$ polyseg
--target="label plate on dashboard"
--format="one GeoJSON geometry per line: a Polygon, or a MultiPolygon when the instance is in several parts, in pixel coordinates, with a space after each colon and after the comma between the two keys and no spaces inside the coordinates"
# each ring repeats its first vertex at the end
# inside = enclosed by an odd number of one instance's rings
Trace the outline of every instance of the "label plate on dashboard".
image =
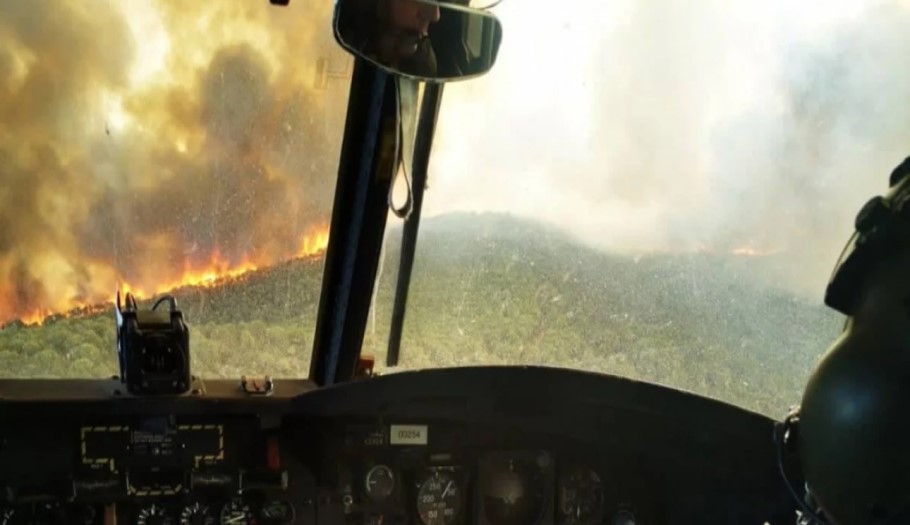
{"type": "Polygon", "coordinates": [[[428,445],[428,426],[424,425],[393,425],[390,426],[390,436],[389,443],[392,445],[428,445]]]}

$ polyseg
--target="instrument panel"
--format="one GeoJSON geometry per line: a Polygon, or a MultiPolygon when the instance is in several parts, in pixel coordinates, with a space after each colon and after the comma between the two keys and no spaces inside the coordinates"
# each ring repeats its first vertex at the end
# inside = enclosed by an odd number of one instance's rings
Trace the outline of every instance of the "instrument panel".
{"type": "Polygon", "coordinates": [[[0,525],[76,523],[86,525],[113,523],[140,525],[291,525],[313,508],[312,474],[295,457],[280,428],[263,428],[263,419],[256,416],[205,417],[172,415],[104,418],[63,415],[56,419],[12,420],[0,433],[0,525]]]}
{"type": "Polygon", "coordinates": [[[647,506],[601,463],[579,460],[565,450],[538,447],[522,449],[499,447],[511,440],[480,429],[467,430],[444,422],[403,425],[337,421],[305,422],[286,421],[276,428],[264,429],[261,417],[186,418],[166,417],[114,418],[105,423],[74,420],[51,428],[28,429],[23,423],[2,432],[0,525],[38,524],[223,525],[292,525],[298,523],[457,525],[583,525],[655,523],[647,514],[647,506]]]}
{"type": "Polygon", "coordinates": [[[648,513],[647,494],[633,490],[595,457],[578,458],[576,453],[540,447],[522,449],[497,447],[511,441],[481,432],[472,435],[443,423],[376,426],[368,430],[354,424],[343,431],[345,444],[327,464],[324,479],[338,479],[340,510],[346,524],[414,523],[420,525],[629,525],[657,522],[648,513]],[[406,428],[412,438],[399,443],[395,440],[401,428],[406,428]]]}
{"type": "Polygon", "coordinates": [[[318,390],[304,382],[278,382],[271,396],[251,396],[227,382],[208,382],[205,395],[133,398],[104,381],[0,381],[0,525],[26,524],[215,525],[618,525],[684,523],[792,523],[794,507],[778,477],[772,439],[773,421],[711,400],[622,379],[560,370],[517,368],[481,368],[403,373],[318,390]]]}

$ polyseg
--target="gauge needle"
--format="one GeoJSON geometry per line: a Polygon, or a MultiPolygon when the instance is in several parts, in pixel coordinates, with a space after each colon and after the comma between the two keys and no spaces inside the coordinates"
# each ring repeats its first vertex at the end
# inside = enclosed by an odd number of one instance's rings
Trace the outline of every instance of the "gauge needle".
{"type": "Polygon", "coordinates": [[[450,480],[440,498],[440,499],[444,499],[448,493],[454,481],[452,480],[450,480]]]}
{"type": "Polygon", "coordinates": [[[236,516],[228,519],[223,522],[225,524],[231,524],[238,523],[246,517],[241,515],[242,516],[236,516]]]}

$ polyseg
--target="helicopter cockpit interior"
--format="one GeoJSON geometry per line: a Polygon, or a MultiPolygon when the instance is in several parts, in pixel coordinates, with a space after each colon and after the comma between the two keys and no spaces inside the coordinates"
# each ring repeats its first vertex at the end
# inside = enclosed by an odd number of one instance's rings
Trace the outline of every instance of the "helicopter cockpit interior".
{"type": "MultiPolygon", "coordinates": [[[[593,369],[510,364],[414,369],[389,373],[411,350],[401,346],[415,259],[422,208],[445,85],[495,72],[501,47],[511,33],[488,6],[465,1],[401,0],[335,0],[330,19],[335,51],[354,55],[336,62],[306,54],[307,31],[291,31],[279,47],[226,47],[216,74],[194,62],[206,46],[179,51],[202,87],[183,96],[136,98],[122,111],[139,116],[147,105],[166,104],[170,118],[149,117],[145,137],[168,136],[166,148],[180,153],[180,162],[171,166],[157,149],[145,159],[159,171],[163,187],[181,185],[174,169],[205,173],[191,153],[214,135],[218,142],[212,186],[235,184],[221,170],[233,160],[254,158],[257,144],[237,129],[294,138],[298,105],[274,106],[264,121],[254,119],[244,98],[199,103],[198,112],[221,120],[203,133],[184,132],[182,121],[193,118],[196,102],[234,82],[257,96],[255,103],[301,96],[296,90],[271,90],[263,72],[298,53],[317,66],[293,77],[343,101],[344,118],[320,131],[341,136],[335,185],[322,190],[330,199],[324,234],[324,258],[312,298],[315,334],[297,337],[282,359],[294,361],[300,348],[312,348],[306,379],[251,370],[232,377],[207,377],[195,363],[205,354],[205,369],[235,370],[226,357],[235,345],[272,344],[272,336],[248,322],[241,337],[223,329],[223,340],[194,327],[200,311],[218,309],[218,293],[180,302],[164,288],[79,289],[79,297],[100,293],[109,298],[99,307],[80,307],[78,315],[98,319],[97,339],[117,351],[107,378],[0,377],[0,524],[157,525],[528,525],[791,524],[808,517],[794,428],[757,411],[688,391],[593,369]],[[402,220],[385,368],[365,351],[390,220],[402,220]]],[[[267,248],[281,251],[284,228],[296,220],[297,207],[283,205],[289,186],[281,186],[285,166],[308,162],[292,153],[299,144],[290,138],[262,161],[268,205],[243,211],[248,222],[272,207],[282,219],[261,224],[280,240],[267,248]]],[[[109,191],[98,224],[135,224],[118,219],[117,201],[146,193],[139,178],[109,191]]],[[[286,10],[307,2],[272,0],[242,7],[281,27],[286,10]]],[[[180,200],[183,193],[160,191],[147,211],[128,216],[136,223],[159,221],[154,210],[180,200]]],[[[98,57],[118,61],[115,30],[96,27],[98,57]]],[[[227,236],[239,231],[237,225],[176,213],[177,218],[227,236]]],[[[535,289],[529,296],[540,309],[559,307],[562,295],[535,289]]],[[[0,75],[30,68],[35,56],[5,62],[0,38],[0,75]]],[[[78,156],[33,151],[43,166],[81,162],[78,156]]],[[[284,315],[295,308],[302,292],[287,278],[284,315]]],[[[6,15],[24,32],[31,18],[0,8],[0,37],[6,15]]],[[[105,121],[103,139],[115,141],[126,119],[105,121]]],[[[95,82],[129,83],[128,78],[98,76],[86,66],[86,87],[95,82]]],[[[82,5],[70,14],[81,21],[106,16],[82,5]]],[[[127,226],[107,236],[144,246],[127,226]]],[[[257,277],[237,273],[251,295],[259,293],[257,277]]],[[[154,35],[158,22],[131,26],[136,35],[154,35]]],[[[176,8],[162,15],[163,25],[188,16],[176,8]]],[[[202,238],[179,249],[190,255],[204,250],[202,238]]],[[[73,367],[82,355],[101,356],[75,343],[73,367]]],[[[1,329],[9,334],[32,329],[19,321],[1,329]]],[[[202,187],[198,198],[234,198],[202,187]]],[[[23,312],[15,306],[0,309],[0,321],[23,312]]],[[[19,240],[0,233],[0,253],[19,240]]],[[[93,186],[74,185],[63,190],[103,193],[93,186]]],[[[67,321],[50,309],[44,325],[67,321]]],[[[300,99],[328,114],[329,103],[300,99]]],[[[206,30],[218,35],[219,18],[212,16],[206,30]]],[[[100,267],[88,265],[82,275],[101,276],[100,267]]],[[[154,81],[167,86],[169,77],[157,69],[154,81]]],[[[0,340],[0,370],[9,355],[0,340]]],[[[565,283],[581,274],[564,271],[559,276],[565,283]]],[[[150,256],[136,259],[149,266],[161,263],[150,256]]],[[[48,32],[63,21],[47,16],[48,32]]],[[[269,278],[286,279],[278,264],[269,278]]],[[[201,30],[183,21],[186,36],[201,30]]],[[[735,256],[753,256],[754,247],[746,247],[735,256]]],[[[0,160],[4,159],[4,133],[0,128],[0,160]]],[[[16,115],[0,101],[0,115],[16,115]]],[[[48,62],[49,77],[61,63],[48,62]]],[[[164,39],[151,49],[170,49],[164,39]]],[[[142,58],[154,64],[157,50],[142,58]]],[[[316,253],[308,243],[298,253],[316,253]]],[[[250,29],[251,42],[262,36],[250,29]]]]}

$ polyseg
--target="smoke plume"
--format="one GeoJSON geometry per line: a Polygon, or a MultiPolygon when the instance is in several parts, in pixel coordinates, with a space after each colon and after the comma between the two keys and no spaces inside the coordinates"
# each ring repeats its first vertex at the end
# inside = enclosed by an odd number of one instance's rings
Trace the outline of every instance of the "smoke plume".
{"type": "MultiPolygon", "coordinates": [[[[871,195],[884,192],[888,171],[910,151],[910,76],[902,61],[910,52],[910,8],[897,2],[684,1],[508,0],[496,9],[506,26],[499,62],[488,76],[446,88],[425,210],[430,215],[454,210],[507,211],[559,224],[586,242],[611,250],[631,253],[708,251],[775,254],[785,262],[775,282],[818,296],[858,208],[871,195]]],[[[212,264],[263,266],[299,253],[303,239],[329,220],[351,61],[331,39],[329,2],[292,2],[289,8],[270,7],[266,2],[138,0],[132,2],[55,0],[52,6],[27,0],[0,2],[0,320],[109,299],[119,282],[143,290],[212,264]]]]}
{"type": "Polygon", "coordinates": [[[270,7],[267,2],[179,2],[175,0],[147,0],[132,2],[57,0],[51,6],[26,0],[0,2],[0,320],[111,298],[119,282],[145,290],[216,261],[226,267],[243,263],[264,265],[293,256],[312,229],[328,222],[347,86],[326,77],[326,72],[350,70],[350,60],[337,48],[331,35],[331,5],[300,2],[287,8],[270,7]]]}
{"type": "Polygon", "coordinates": [[[499,62],[487,78],[447,87],[426,207],[428,215],[453,210],[500,210],[556,222],[591,244],[628,253],[705,251],[773,254],[781,260],[781,273],[771,277],[778,283],[818,298],[862,202],[886,190],[888,174],[910,151],[910,75],[903,63],[910,52],[910,7],[897,2],[746,2],[661,0],[652,2],[580,0],[556,4],[542,0],[511,0],[497,9],[506,29],[499,62]]]}

